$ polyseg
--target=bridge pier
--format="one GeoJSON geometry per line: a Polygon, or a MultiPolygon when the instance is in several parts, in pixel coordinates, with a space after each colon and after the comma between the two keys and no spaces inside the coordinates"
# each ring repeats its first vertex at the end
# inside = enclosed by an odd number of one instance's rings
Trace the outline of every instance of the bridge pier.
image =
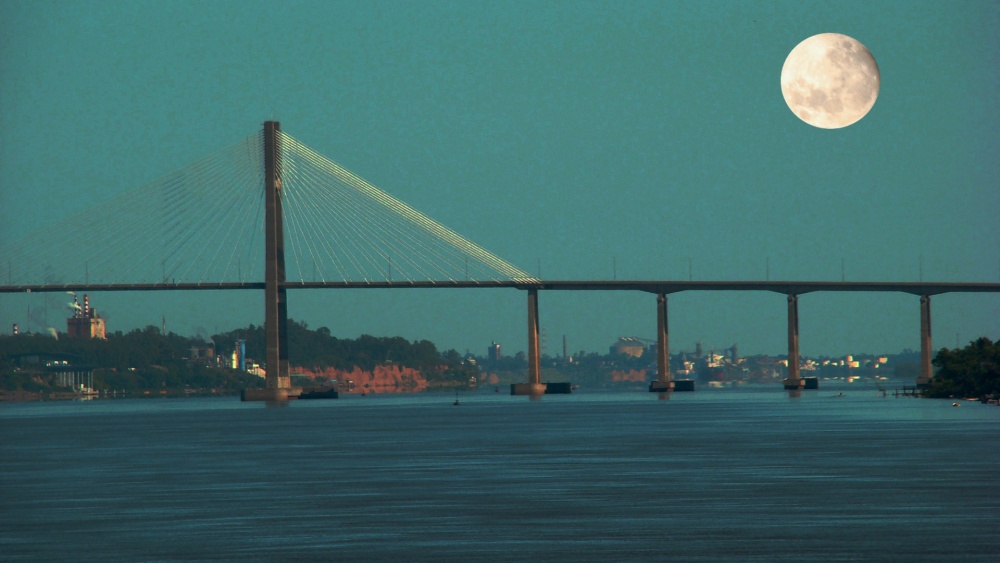
{"type": "Polygon", "coordinates": [[[520,384],[511,384],[511,395],[523,395],[538,396],[545,393],[547,386],[540,381],[540,354],[538,308],[538,290],[533,288],[528,290],[528,382],[520,384]]]}
{"type": "Polygon", "coordinates": [[[800,376],[799,369],[799,332],[798,309],[798,296],[794,294],[787,294],[788,321],[788,377],[783,381],[785,390],[801,390],[804,386],[804,382],[800,376]]]}
{"type": "Polygon", "coordinates": [[[921,358],[920,375],[917,379],[916,384],[918,388],[928,387],[933,376],[931,352],[932,341],[931,322],[931,299],[929,295],[922,295],[920,298],[920,313],[921,333],[920,337],[921,345],[921,358]]]}
{"type": "Polygon", "coordinates": [[[650,382],[649,392],[668,392],[674,390],[674,383],[670,374],[669,357],[669,342],[667,306],[667,299],[666,294],[661,292],[657,296],[657,320],[658,324],[657,337],[657,380],[650,382]]]}

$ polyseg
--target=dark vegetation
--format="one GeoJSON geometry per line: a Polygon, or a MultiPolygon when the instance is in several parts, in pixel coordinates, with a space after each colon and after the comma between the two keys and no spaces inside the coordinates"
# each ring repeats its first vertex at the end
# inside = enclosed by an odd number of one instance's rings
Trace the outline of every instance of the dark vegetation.
{"type": "Polygon", "coordinates": [[[936,371],[930,385],[924,392],[925,396],[941,398],[948,397],[974,397],[979,398],[990,395],[1000,398],[1000,342],[993,342],[987,338],[983,337],[971,342],[963,349],[940,349],[933,361],[936,371]]]}
{"type": "MultiPolygon", "coordinates": [[[[426,340],[410,342],[401,337],[379,337],[363,335],[355,339],[341,339],[332,336],[330,331],[326,326],[311,331],[306,323],[289,320],[287,325],[290,362],[294,365],[311,368],[333,367],[337,369],[350,370],[356,366],[364,370],[371,370],[378,365],[394,363],[422,371],[437,370],[443,363],[461,362],[461,357],[453,350],[441,355],[433,343],[426,340]]],[[[265,334],[263,326],[251,326],[212,336],[218,350],[232,351],[237,340],[245,340],[248,357],[262,359],[265,354],[265,334]]]]}
{"type": "MultiPolygon", "coordinates": [[[[69,339],[62,333],[57,339],[47,334],[23,334],[15,336],[0,336],[0,389],[8,394],[29,393],[45,395],[71,391],[59,373],[86,372],[95,390],[111,390],[142,394],[236,393],[240,389],[264,386],[262,377],[230,368],[229,358],[237,340],[245,340],[247,357],[263,364],[264,352],[264,327],[252,326],[213,336],[210,343],[170,333],[163,335],[155,325],[125,333],[119,331],[108,335],[106,340],[69,339]]],[[[356,366],[364,370],[390,363],[419,370],[431,382],[468,381],[476,372],[454,349],[440,354],[434,344],[426,340],[410,342],[400,337],[377,337],[364,335],[356,339],[340,339],[333,337],[328,329],[309,330],[306,324],[289,320],[289,355],[292,365],[317,370],[328,368],[351,370],[356,366]]]]}
{"type": "MultiPolygon", "coordinates": [[[[317,371],[329,368],[348,371],[357,367],[368,372],[380,365],[395,364],[420,371],[429,382],[466,382],[477,373],[475,367],[465,362],[463,357],[453,349],[441,353],[432,342],[425,340],[411,342],[401,337],[381,337],[362,335],[355,339],[343,339],[332,336],[330,331],[326,326],[311,331],[306,323],[289,320],[287,326],[290,363],[295,366],[317,371]]],[[[265,355],[265,327],[252,325],[244,329],[239,329],[211,337],[219,350],[232,350],[237,340],[245,340],[247,357],[262,359],[265,355]]]]}

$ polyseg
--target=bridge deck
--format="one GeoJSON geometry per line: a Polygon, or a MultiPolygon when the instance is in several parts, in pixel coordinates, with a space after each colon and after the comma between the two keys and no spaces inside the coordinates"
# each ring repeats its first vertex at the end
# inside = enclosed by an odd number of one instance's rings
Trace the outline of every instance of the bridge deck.
{"type": "MultiPolygon", "coordinates": [[[[934,295],[946,293],[983,293],[1000,292],[1000,283],[938,282],[750,281],[676,281],[632,280],[574,281],[513,280],[509,281],[367,281],[281,282],[285,289],[470,289],[503,288],[523,290],[582,291],[637,291],[668,294],[686,291],[766,291],[789,295],[798,295],[813,292],[900,292],[918,295],[934,295]]],[[[95,284],[91,283],[20,285],[0,286],[0,293],[60,292],[67,291],[180,291],[203,290],[264,290],[264,282],[228,282],[224,283],[95,284]]]]}

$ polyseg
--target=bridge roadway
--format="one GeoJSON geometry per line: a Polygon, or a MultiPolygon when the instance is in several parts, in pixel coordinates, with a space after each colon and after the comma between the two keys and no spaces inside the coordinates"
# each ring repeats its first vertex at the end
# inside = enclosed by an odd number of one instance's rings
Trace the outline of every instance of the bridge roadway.
{"type": "MultiPolygon", "coordinates": [[[[581,281],[511,280],[507,281],[369,281],[279,282],[285,289],[386,289],[503,288],[524,290],[585,291],[641,291],[656,294],[668,294],[686,291],[768,291],[788,295],[799,295],[812,292],[901,292],[921,296],[928,296],[949,293],[983,293],[1000,292],[1000,283],[962,282],[885,282],[811,281],[679,281],[627,280],[581,281]]],[[[0,293],[18,293],[80,291],[164,291],[187,290],[264,290],[265,282],[224,282],[220,283],[180,283],[114,284],[80,283],[56,284],[0,285],[0,293]]]]}

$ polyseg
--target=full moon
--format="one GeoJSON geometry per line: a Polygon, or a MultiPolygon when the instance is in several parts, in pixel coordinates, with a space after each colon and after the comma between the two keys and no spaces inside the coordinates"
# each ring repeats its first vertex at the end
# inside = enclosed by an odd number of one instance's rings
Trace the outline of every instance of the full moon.
{"type": "Polygon", "coordinates": [[[783,97],[790,110],[803,121],[815,127],[827,129],[843,128],[856,122],[865,116],[874,105],[880,89],[880,73],[874,57],[862,43],[848,36],[836,33],[823,33],[805,39],[790,52],[783,65],[780,80],[783,97]]]}

